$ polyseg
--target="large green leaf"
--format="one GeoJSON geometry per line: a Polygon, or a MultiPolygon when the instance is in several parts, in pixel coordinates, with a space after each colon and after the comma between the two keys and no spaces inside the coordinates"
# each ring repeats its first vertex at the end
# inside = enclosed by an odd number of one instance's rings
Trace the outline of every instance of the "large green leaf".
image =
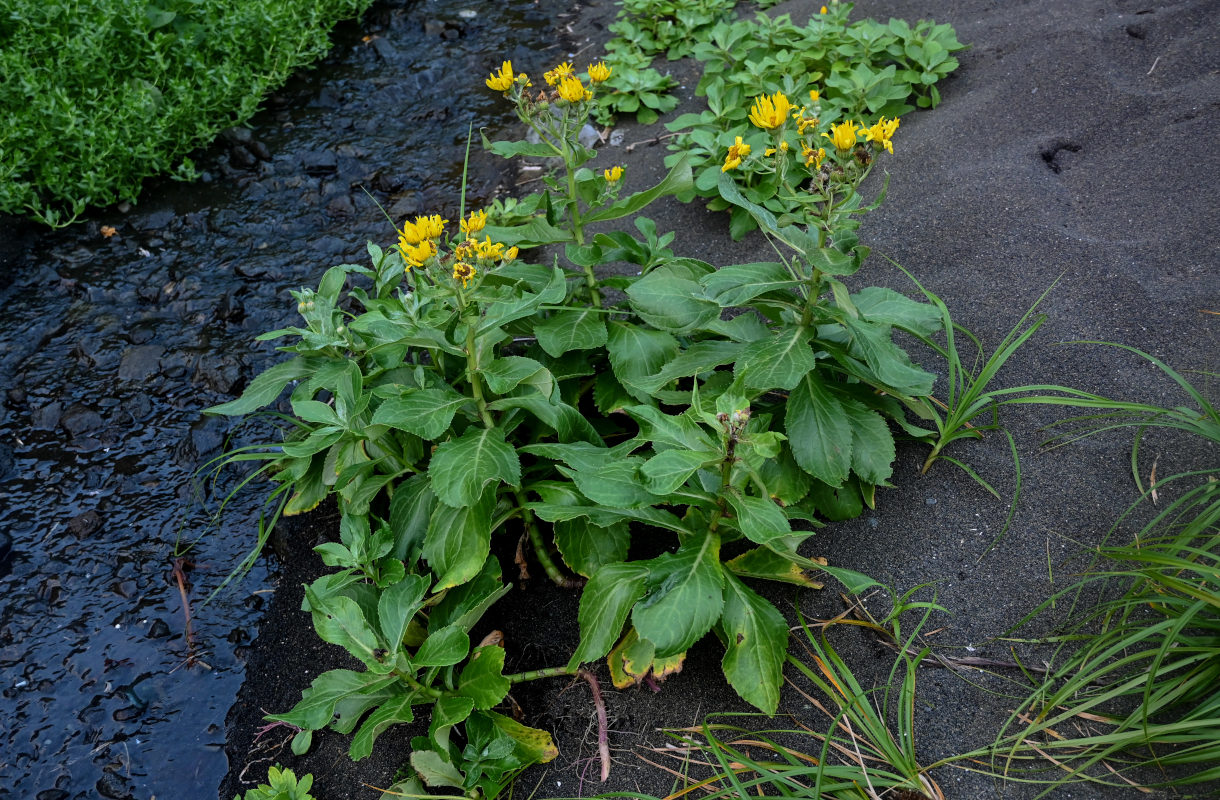
{"type": "Polygon", "coordinates": [[[601,444],[601,439],[596,430],[577,409],[555,398],[549,399],[539,392],[527,392],[503,398],[488,404],[490,410],[504,410],[519,408],[527,410],[555,432],[561,443],[583,442],[601,444]]]}
{"type": "Polygon", "coordinates": [[[609,324],[607,348],[611,364],[615,375],[626,390],[639,401],[648,402],[651,398],[650,390],[638,384],[637,380],[654,374],[668,361],[678,353],[679,347],[677,340],[668,333],[645,328],[626,322],[615,322],[609,324]]]}
{"type": "Polygon", "coordinates": [[[370,672],[357,672],[345,669],[337,669],[324,672],[312,681],[311,686],[303,691],[301,699],[291,711],[283,714],[268,715],[266,719],[287,722],[307,730],[318,730],[330,723],[334,716],[336,704],[354,696],[371,696],[397,683],[398,679],[392,675],[381,675],[370,672]]]}
{"type": "Polygon", "coordinates": [[[427,440],[434,440],[441,437],[449,429],[455,414],[462,406],[473,401],[449,388],[407,389],[401,396],[385,400],[374,413],[370,425],[384,425],[393,428],[407,431],[427,440]]]}
{"type": "Polygon", "coordinates": [[[684,484],[689,477],[697,470],[721,461],[723,457],[720,453],[709,451],[698,451],[671,449],[662,452],[651,458],[639,467],[639,473],[645,480],[648,491],[661,496],[668,495],[684,484]]]}
{"type": "Polygon", "coordinates": [[[492,708],[504,699],[510,688],[510,683],[503,675],[505,652],[502,647],[491,645],[476,648],[469,661],[461,672],[458,681],[458,693],[472,699],[476,709],[485,710],[492,708]]]}
{"type": "Polygon", "coordinates": [[[693,188],[692,170],[688,156],[684,154],[674,165],[662,181],[651,189],[624,197],[607,207],[593,212],[585,216],[584,222],[589,223],[617,219],[634,213],[645,207],[659,197],[670,194],[679,194],[689,191],[693,188]]]}
{"type": "Polygon", "coordinates": [[[811,475],[832,486],[838,486],[847,478],[851,465],[852,430],[850,421],[842,405],[822,383],[816,371],[805,375],[795,388],[790,392],[785,420],[785,428],[793,455],[800,466],[811,475]]]}
{"type": "Polygon", "coordinates": [[[353,738],[349,753],[353,761],[359,761],[371,754],[375,740],[379,734],[392,725],[400,723],[411,723],[414,719],[412,705],[420,699],[413,693],[401,693],[385,702],[367,718],[353,738]]]}
{"type": "Polygon", "coordinates": [[[392,669],[394,656],[388,652],[356,601],[344,595],[324,596],[307,586],[305,592],[311,610],[314,626],[320,638],[324,641],[344,647],[347,651],[367,665],[372,671],[384,674],[392,669]]]}
{"type": "Polygon", "coordinates": [[[509,227],[488,226],[481,232],[497,242],[510,246],[518,246],[523,249],[572,241],[573,237],[570,232],[550,224],[543,217],[537,217],[522,225],[509,227]]]}
{"type": "Polygon", "coordinates": [[[852,468],[866,483],[881,484],[888,480],[892,473],[895,450],[893,435],[882,415],[857,402],[849,400],[842,405],[850,421],[852,436],[852,468]]]}
{"type": "Polygon", "coordinates": [[[623,520],[640,522],[647,525],[672,531],[684,535],[690,533],[689,528],[675,515],[662,509],[648,507],[634,508],[611,508],[603,506],[592,506],[564,504],[532,503],[527,506],[545,521],[558,522],[581,518],[587,518],[597,525],[606,527],[623,520]]]}
{"type": "Polygon", "coordinates": [[[540,346],[551,356],[558,357],[572,350],[585,350],[599,348],[607,343],[607,330],[602,314],[590,309],[571,309],[556,312],[550,317],[535,324],[534,331],[540,346]]]}
{"type": "Polygon", "coordinates": [[[236,416],[248,414],[275,401],[289,382],[305,377],[315,371],[321,359],[302,357],[296,357],[272,366],[255,377],[237,399],[205,409],[203,413],[236,416]]]}
{"type": "Polygon", "coordinates": [[[782,666],[786,655],[789,631],[786,621],[776,608],[730,573],[724,575],[724,605],[720,625],[726,648],[722,666],[725,676],[740,696],[768,715],[773,715],[777,708],[782,680],[782,666]]]}
{"type": "Polygon", "coordinates": [[[449,625],[434,631],[430,630],[427,638],[411,660],[412,664],[419,667],[442,667],[460,663],[471,649],[467,631],[459,625],[449,625]]]}
{"type": "Polygon", "coordinates": [[[691,377],[737,361],[747,345],[739,342],[716,340],[708,340],[695,343],[666,363],[659,371],[652,375],[636,379],[635,384],[649,392],[655,392],[667,384],[682,377],[691,377]]]}
{"type": "Polygon", "coordinates": [[[497,395],[505,395],[524,382],[536,387],[548,399],[553,392],[554,380],[549,371],[534,359],[518,356],[508,356],[496,359],[479,370],[489,389],[497,395]]]}
{"type": "Polygon", "coordinates": [[[864,317],[872,322],[895,326],[922,336],[931,336],[942,328],[942,320],[940,312],[931,304],[914,301],[895,291],[884,287],[868,287],[850,297],[856,308],[864,317]]]}
{"type": "Polygon", "coordinates": [[[656,449],[673,448],[692,450],[714,450],[718,445],[704,428],[687,413],[676,415],[670,415],[651,405],[637,405],[622,409],[639,424],[641,438],[651,443],[656,449]]]}
{"type": "Polygon", "coordinates": [[[401,644],[407,625],[416,612],[422,607],[422,602],[430,581],[424,576],[412,574],[381,592],[378,602],[378,621],[384,640],[392,651],[396,651],[401,644]]]}
{"type": "Polygon", "coordinates": [[[515,320],[532,315],[542,305],[562,302],[566,296],[567,282],[565,275],[559,268],[551,267],[549,280],[542,290],[534,294],[524,292],[517,300],[502,300],[489,304],[476,332],[477,336],[515,320]]]}
{"type": "Polygon", "coordinates": [[[626,523],[620,520],[606,527],[598,526],[586,517],[554,523],[555,543],[565,563],[575,572],[586,577],[591,577],[598,569],[607,564],[620,562],[626,559],[630,542],[630,532],[626,523]]]}
{"type": "Polygon", "coordinates": [[[443,503],[455,508],[471,505],[479,498],[488,484],[506,483],[514,486],[520,483],[520,463],[516,452],[505,440],[504,431],[498,428],[471,427],[458,439],[442,443],[436,450],[429,464],[428,474],[432,482],[432,490],[443,503]]]}
{"type": "Polygon", "coordinates": [[[772,545],[777,540],[792,535],[790,523],[783,510],[772,499],[745,495],[733,489],[726,492],[725,496],[735,515],[738,528],[749,540],[762,545],[772,545]]]}
{"type": "Polygon", "coordinates": [[[853,341],[863,355],[864,359],[875,375],[886,386],[908,396],[926,396],[931,393],[935,378],[932,374],[912,365],[906,352],[892,342],[890,327],[848,317],[842,320],[853,336],[853,341]]]}
{"type": "Polygon", "coordinates": [[[633,608],[632,621],[640,636],[655,643],[657,656],[663,658],[684,652],[710,630],[720,617],[723,605],[723,588],[724,574],[719,559],[719,536],[713,532],[705,532],[683,542],[676,553],[664,554],[645,563],[648,568],[648,594],[633,608]]]}
{"type": "MultiPolygon", "coordinates": [[[[722,267],[700,281],[706,296],[716,302],[724,309],[742,306],[759,296],[771,291],[788,290],[800,285],[800,281],[794,280],[784,264],[776,262],[762,262],[722,267]]],[[[788,300],[795,301],[797,296],[793,295],[788,300]]]]}
{"type": "Polygon", "coordinates": [[[595,471],[579,471],[560,466],[559,471],[574,481],[581,493],[595,503],[603,506],[626,508],[644,506],[656,502],[658,498],[641,485],[638,470],[645,460],[640,457],[632,456],[606,464],[595,471]]]}
{"type": "Polygon", "coordinates": [[[438,578],[433,590],[437,591],[462,584],[478,574],[488,556],[492,529],[492,516],[496,500],[496,492],[488,489],[474,504],[457,508],[438,503],[433,511],[423,549],[423,555],[438,578]]]}
{"type": "Polygon", "coordinates": [[[578,615],[581,634],[580,643],[568,665],[572,669],[605,656],[618,638],[631,608],[644,595],[648,569],[643,563],[627,563],[606,564],[592,576],[582,591],[578,615]]]}
{"type": "Polygon", "coordinates": [[[489,554],[476,575],[461,585],[448,589],[429,614],[429,624],[438,628],[450,625],[455,625],[468,632],[476,625],[488,608],[510,590],[511,584],[503,584],[499,559],[489,554]]]}
{"type": "Polygon", "coordinates": [[[758,547],[747,551],[724,563],[725,568],[739,576],[784,582],[819,590],[823,585],[811,578],[806,568],[787,557],[779,554],[766,547],[758,547]]]}
{"type": "Polygon", "coordinates": [[[719,317],[721,310],[719,304],[706,298],[702,288],[683,263],[670,262],[653,270],[630,286],[627,291],[632,307],[643,321],[654,327],[676,334],[688,333],[719,317]]]}
{"type": "Polygon", "coordinates": [[[796,251],[803,254],[808,258],[819,249],[817,239],[795,225],[780,226],[775,216],[768,210],[746,199],[741,193],[732,174],[722,171],[718,178],[717,188],[721,196],[727,201],[745,210],[764,230],[787,244],[796,251]]]}
{"type": "Polygon", "coordinates": [[[390,553],[401,561],[413,563],[423,545],[436,501],[427,475],[415,475],[395,487],[391,502],[389,523],[395,537],[395,546],[390,553]]]}
{"type": "Polygon", "coordinates": [[[425,784],[430,787],[445,786],[451,786],[462,787],[465,781],[464,775],[441,754],[433,750],[422,750],[416,749],[411,752],[410,759],[411,766],[422,778],[425,784]]]}
{"type": "Polygon", "coordinates": [[[810,330],[790,324],[782,328],[769,338],[748,344],[743,352],[739,366],[744,384],[748,387],[760,390],[779,389],[792,390],[801,379],[816,366],[816,358],[809,343],[810,330]]]}

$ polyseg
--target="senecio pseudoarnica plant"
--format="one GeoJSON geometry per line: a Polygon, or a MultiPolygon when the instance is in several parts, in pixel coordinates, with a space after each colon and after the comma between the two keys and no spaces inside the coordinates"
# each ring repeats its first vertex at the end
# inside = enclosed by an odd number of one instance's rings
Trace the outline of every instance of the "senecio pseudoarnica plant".
{"type": "Polygon", "coordinates": [[[532,219],[506,228],[490,225],[485,211],[459,211],[458,225],[436,213],[403,224],[396,247],[367,246],[372,264],[332,266],[315,290],[294,292],[304,325],[260,336],[285,339],[290,358],[257,376],[240,398],[210,412],[241,415],[273,403],[290,383],[291,426],[282,445],[234,454],[234,458],[262,461],[284,514],[302,513],[334,495],[341,515],[339,540],[316,548],[333,571],[307,586],[305,604],[322,639],[348,649],[365,667],[319,675],[293,710],[271,717],[301,727],[293,749],[301,753],[319,728],[353,734],[352,758],[365,758],[388,725],[414,720],[416,705],[432,706],[429,733],[414,740],[410,764],[424,783],[494,796],[519,769],[556,755],[550,736],[495,711],[516,682],[579,672],[583,664],[607,658],[614,684],[623,686],[679,671],[688,648],[712,631],[724,644],[723,673],[741,696],[768,714],[776,711],[789,630],[783,615],[750,585],[760,579],[817,588],[813,573],[822,569],[852,584],[858,576],[799,554],[817,524],[858,515],[890,478],[895,444],[890,422],[918,436],[903,410],[931,392],[933,381],[890,337],[894,327],[929,335],[940,325],[937,310],[880,287],[851,292],[840,279],[857,271],[868,253],[852,232],[864,207],[855,189],[882,152],[891,152],[896,120],[836,126],[820,145],[804,115],[780,93],[755,99],[751,120],[774,138],[775,151],[756,163],[741,145],[726,151],[721,192],[757,219],[779,260],[719,267],[670,252],[651,221],[635,221],[646,242],[620,231],[588,237],[585,226],[633,215],[661,195],[691,191],[691,169],[680,160],[658,186],[626,194],[623,168],[588,169],[595,154],[576,140],[609,69],[594,63],[584,79],[562,63],[538,87],[506,61],[486,82],[507,97],[538,141],[485,143],[500,156],[553,157],[558,165],[532,219]],[[491,546],[492,535],[512,530],[555,583],[584,587],[579,607],[580,644],[567,664],[505,675],[506,646],[494,636],[473,644],[470,635],[487,609],[509,590],[491,546]],[[811,177],[791,186],[811,223],[779,219],[738,192],[729,173],[745,164],[795,177],[794,158],[811,177]],[[633,536],[670,536],[666,552],[646,560],[628,560],[633,536]],[[543,245],[564,246],[551,265],[528,262],[528,249],[543,245]],[[602,278],[597,269],[616,260],[634,263],[640,274],[602,278]]]}

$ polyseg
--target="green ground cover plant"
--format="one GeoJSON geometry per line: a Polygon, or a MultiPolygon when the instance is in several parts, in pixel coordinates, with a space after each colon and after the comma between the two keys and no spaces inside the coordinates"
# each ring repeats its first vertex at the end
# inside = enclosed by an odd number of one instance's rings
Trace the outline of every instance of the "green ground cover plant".
{"type": "MultiPolygon", "coordinates": [[[[588,226],[635,216],[658,197],[691,191],[691,169],[681,159],[655,187],[626,194],[622,167],[588,168],[595,154],[576,139],[612,69],[597,62],[581,77],[565,62],[535,83],[505,62],[485,82],[511,102],[533,138],[483,144],[498,156],[551,159],[557,165],[531,215],[512,225],[489,225],[486,211],[460,208],[457,232],[437,213],[403,223],[395,249],[369,244],[370,264],[333,266],[316,288],[295,292],[303,325],[262,335],[293,356],[254,379],[241,397],[210,412],[241,416],[273,403],[291,383],[285,441],[232,453],[277,481],[275,513],[301,513],[334,496],[341,514],[340,539],[317,548],[333,571],[307,587],[305,605],[321,638],[349,650],[366,668],[319,675],[296,708],[270,718],[299,727],[293,750],[303,751],[322,727],[352,735],[351,756],[362,759],[387,726],[415,719],[416,706],[432,706],[432,726],[412,744],[409,792],[447,786],[488,797],[499,794],[517,771],[556,753],[549,736],[493,711],[516,682],[582,673],[582,665],[606,658],[614,684],[624,686],[677,672],[692,644],[713,632],[724,644],[723,674],[742,697],[770,715],[777,707],[789,632],[782,614],[749,585],[762,579],[815,588],[820,571],[857,585],[868,579],[799,554],[798,548],[823,521],[857,516],[891,477],[896,430],[925,435],[907,420],[935,383],[892,339],[898,329],[930,335],[941,325],[937,309],[878,286],[850,291],[842,279],[859,271],[869,251],[854,234],[863,206],[855,189],[875,159],[891,148],[892,128],[881,125],[862,141],[837,132],[815,222],[779,217],[744,196],[727,174],[718,185],[725,198],[757,221],[777,260],[721,267],[673,254],[653,221],[637,216],[634,229],[589,234],[588,226]],[[505,675],[503,643],[470,639],[479,618],[509,589],[492,548],[493,535],[519,536],[517,563],[523,577],[533,561],[558,585],[581,587],[579,646],[565,665],[505,675]],[[637,535],[668,543],[658,556],[630,558],[637,535]],[[549,246],[551,263],[528,263],[522,253],[549,246]],[[603,268],[616,262],[637,266],[636,274],[606,276],[603,268]]],[[[756,98],[751,116],[775,138],[778,170],[797,154],[779,146],[788,115],[779,96],[756,98]]]]}
{"type": "Polygon", "coordinates": [[[281,85],[295,69],[320,57],[329,47],[328,33],[337,21],[356,16],[371,4],[371,0],[286,0],[274,3],[251,3],[240,0],[166,0],[135,4],[121,0],[12,0],[0,21],[0,114],[0,212],[27,215],[53,226],[68,224],[89,208],[137,198],[143,179],[159,173],[190,180],[196,173],[187,153],[211,140],[219,131],[249,119],[267,92],[281,85]]]}

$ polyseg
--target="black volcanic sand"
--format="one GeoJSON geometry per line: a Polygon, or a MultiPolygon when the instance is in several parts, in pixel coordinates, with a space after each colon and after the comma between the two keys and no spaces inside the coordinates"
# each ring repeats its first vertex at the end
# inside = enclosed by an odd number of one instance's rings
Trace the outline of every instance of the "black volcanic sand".
{"type": "MultiPolygon", "coordinates": [[[[1047,323],[1000,375],[1001,384],[1062,383],[1110,396],[1174,405],[1185,402],[1175,387],[1145,361],[1122,350],[1066,342],[1105,339],[1142,348],[1181,370],[1216,370],[1218,317],[1203,312],[1220,310],[1216,239],[1220,52],[1213,2],[988,2],[973,0],[861,1],[852,18],[929,18],[953,24],[967,49],[956,74],[941,84],[943,101],[937,109],[905,116],[885,167],[892,177],[886,203],[867,217],[859,234],[876,254],[854,280],[855,285],[884,284],[911,294],[913,286],[879,254],[899,261],[946,301],[958,321],[992,347],[1053,281],[1060,281],[1042,305],[1047,323]]],[[[905,590],[920,585],[951,613],[933,617],[931,641],[949,654],[1011,658],[1008,645],[993,641],[1057,587],[1062,589],[1085,550],[1102,540],[1119,513],[1137,497],[1128,462],[1129,434],[1106,434],[1063,448],[1042,451],[1040,428],[1064,414],[1043,407],[1013,407],[1002,412],[1021,459],[1021,501],[1008,534],[997,541],[1008,508],[947,462],[919,476],[925,447],[900,445],[892,489],[878,492],[877,508],[857,520],[828,526],[813,539],[811,552],[905,590]]],[[[656,729],[694,724],[710,711],[747,711],[719,675],[719,646],[712,636],[692,650],[684,671],[654,693],[646,688],[615,693],[603,677],[616,765],[608,784],[596,782],[593,710],[586,685],[562,679],[521,687],[514,695],[527,723],[551,730],[561,751],[554,763],[525,773],[516,791],[552,798],[606,790],[666,795],[674,779],[639,757],[666,740],[656,729]]],[[[355,766],[346,758],[347,737],[323,733],[305,758],[250,748],[260,711],[286,710],[319,671],[350,664],[338,649],[318,642],[299,606],[302,584],[322,569],[307,547],[335,529],[324,512],[285,532],[291,555],[250,659],[248,683],[231,719],[229,750],[233,770],[220,795],[225,800],[236,792],[236,776],[250,760],[269,757],[314,774],[319,798],[377,798],[363,783],[385,787],[406,755],[407,729],[383,735],[372,758],[355,766]]],[[[957,676],[931,668],[920,672],[917,747],[925,763],[990,742],[1022,692],[1019,674],[957,676]]],[[[575,596],[538,581],[512,591],[491,613],[486,625],[504,630],[510,671],[562,664],[577,642],[575,596]]],[[[769,257],[762,240],[729,241],[724,218],[693,205],[662,202],[648,212],[664,230],[678,231],[674,251],[721,265],[769,257]]],[[[606,146],[595,166],[625,164],[629,191],[652,185],[662,172],[663,145],[642,143],[664,130],[627,125],[619,147],[606,146]]],[[[1145,470],[1156,459],[1160,476],[1217,463],[1217,452],[1195,440],[1153,433],[1144,444],[1145,470]]],[[[954,451],[1006,494],[1017,482],[1005,438],[993,434],[954,451]]],[[[1037,792],[948,766],[933,774],[949,798],[1031,797],[1037,792]]],[[[598,50],[616,6],[605,0],[583,4],[569,45],[580,67],[598,50]]],[[[871,640],[843,633],[834,640],[868,686],[883,683],[893,655],[871,640]]],[[[833,583],[822,593],[771,592],[786,613],[828,618],[844,609],[833,583]]],[[[1054,793],[1061,798],[1147,797],[1131,789],[1076,785],[1054,793]]],[[[827,722],[789,690],[780,709],[817,729],[827,722]]],[[[668,64],[683,84],[684,110],[690,110],[698,64],[668,64]]],[[[818,3],[790,2],[771,9],[803,22],[818,3]]],[[[1195,374],[1196,383],[1215,397],[1215,382],[1195,374]]],[[[868,606],[883,613],[886,601],[878,596],[868,606]]]]}

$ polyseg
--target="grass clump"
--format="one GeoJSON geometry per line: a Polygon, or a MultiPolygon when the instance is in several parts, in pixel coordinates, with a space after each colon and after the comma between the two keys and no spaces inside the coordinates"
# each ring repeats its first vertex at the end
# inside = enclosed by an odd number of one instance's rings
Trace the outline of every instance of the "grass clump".
{"type": "Polygon", "coordinates": [[[274,3],[252,3],[241,0],[159,0],[154,4],[134,4],[120,0],[12,0],[0,23],[0,155],[0,212],[28,215],[53,226],[69,224],[89,207],[136,199],[143,179],[163,172],[187,180],[196,174],[187,153],[212,139],[220,130],[249,119],[266,93],[282,84],[293,70],[320,57],[329,48],[328,33],[337,21],[360,14],[372,0],[280,0],[274,3]]]}

